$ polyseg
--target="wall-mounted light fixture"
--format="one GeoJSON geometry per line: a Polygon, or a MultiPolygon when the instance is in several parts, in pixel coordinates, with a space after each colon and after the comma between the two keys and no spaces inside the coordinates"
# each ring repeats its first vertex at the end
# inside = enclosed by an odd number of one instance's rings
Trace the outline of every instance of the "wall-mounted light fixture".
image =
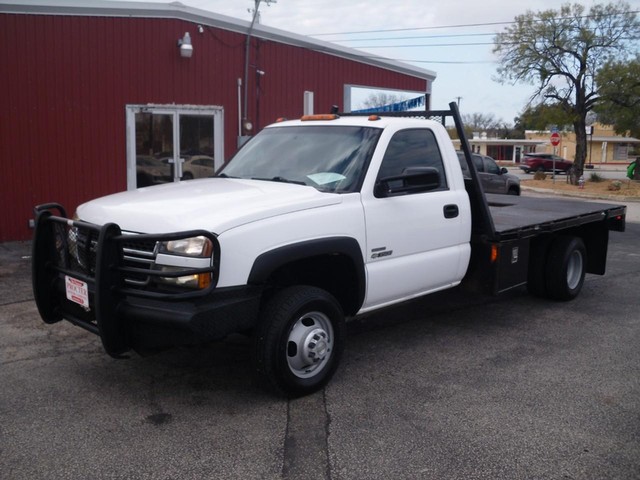
{"type": "Polygon", "coordinates": [[[181,57],[188,58],[192,57],[193,51],[193,47],[191,43],[191,38],[189,32],[185,32],[183,38],[177,40],[177,45],[179,48],[181,57]]]}

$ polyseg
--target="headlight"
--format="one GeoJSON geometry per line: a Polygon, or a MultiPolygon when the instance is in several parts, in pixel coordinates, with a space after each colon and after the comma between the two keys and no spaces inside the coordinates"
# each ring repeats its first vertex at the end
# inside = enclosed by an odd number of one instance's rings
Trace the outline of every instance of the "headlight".
{"type": "Polygon", "coordinates": [[[203,256],[210,256],[212,251],[212,241],[203,236],[189,238],[164,242],[163,243],[164,250],[168,253],[183,255],[200,257],[203,256]]]}
{"type": "MultiPolygon", "coordinates": [[[[203,236],[199,236],[184,239],[162,242],[159,253],[156,258],[156,265],[155,269],[164,272],[179,272],[185,270],[192,269],[207,268],[211,266],[213,248],[213,244],[211,240],[203,236]]],[[[199,274],[174,277],[157,277],[158,283],[196,289],[203,289],[208,287],[211,283],[212,277],[211,273],[203,273],[199,274]]]]}

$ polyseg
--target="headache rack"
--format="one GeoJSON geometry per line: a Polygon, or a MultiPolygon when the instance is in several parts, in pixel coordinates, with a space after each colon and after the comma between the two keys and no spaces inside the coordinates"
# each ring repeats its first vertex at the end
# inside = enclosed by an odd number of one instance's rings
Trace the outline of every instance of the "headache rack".
{"type": "Polygon", "coordinates": [[[472,212],[472,232],[476,240],[487,241],[497,238],[496,230],[487,199],[484,192],[478,173],[472,158],[472,152],[463,127],[463,123],[456,103],[451,101],[449,110],[434,110],[387,112],[344,112],[338,115],[343,116],[360,116],[369,117],[373,116],[414,118],[437,121],[446,127],[446,118],[452,118],[460,142],[460,146],[469,169],[471,178],[465,180],[465,188],[470,198],[470,204],[472,212]]]}
{"type": "Polygon", "coordinates": [[[45,323],[54,323],[64,319],[91,332],[100,336],[105,349],[111,356],[117,356],[128,350],[125,331],[118,315],[118,306],[128,297],[136,297],[150,300],[178,301],[206,296],[215,288],[218,273],[219,247],[215,235],[204,230],[197,230],[166,234],[139,234],[123,233],[117,224],[111,223],[100,226],[67,218],[64,208],[57,204],[46,204],[35,207],[36,218],[32,257],[33,291],[39,312],[45,323]],[[213,261],[208,268],[176,268],[169,271],[153,269],[159,243],[199,236],[208,238],[213,244],[213,261]],[[188,291],[158,284],[155,279],[187,277],[194,275],[207,275],[211,279],[207,287],[188,291]],[[88,305],[68,298],[66,283],[75,282],[86,290],[88,305]]]}

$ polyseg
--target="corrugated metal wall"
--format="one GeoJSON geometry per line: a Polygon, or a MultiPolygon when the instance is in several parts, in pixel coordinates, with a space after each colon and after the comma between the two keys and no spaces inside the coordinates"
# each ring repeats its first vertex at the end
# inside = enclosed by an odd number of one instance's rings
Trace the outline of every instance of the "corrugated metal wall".
{"type": "MultiPolygon", "coordinates": [[[[0,241],[30,238],[29,222],[34,204],[58,201],[72,212],[78,204],[93,198],[126,189],[126,139],[125,106],[129,104],[190,104],[223,106],[225,111],[225,158],[229,158],[235,150],[237,131],[237,79],[243,77],[245,36],[207,26],[199,34],[195,24],[176,19],[0,14],[0,67],[0,104],[3,110],[0,128],[1,203],[3,210],[0,226],[0,241]],[[176,42],[186,31],[190,32],[194,49],[193,58],[186,59],[179,56],[176,42]]],[[[249,80],[249,118],[261,127],[281,116],[292,118],[302,115],[304,90],[315,92],[316,111],[326,111],[333,103],[342,107],[343,84],[377,85],[382,87],[426,91],[425,80],[284,44],[254,39],[249,80]],[[266,73],[260,78],[259,107],[256,94],[256,68],[266,73]]]]}

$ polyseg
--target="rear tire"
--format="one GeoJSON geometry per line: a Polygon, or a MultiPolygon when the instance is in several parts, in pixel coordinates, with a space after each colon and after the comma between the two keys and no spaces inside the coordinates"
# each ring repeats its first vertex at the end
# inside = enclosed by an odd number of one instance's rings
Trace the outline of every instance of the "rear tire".
{"type": "Polygon", "coordinates": [[[584,281],[586,271],[587,259],[587,254],[585,245],[581,238],[570,236],[559,236],[553,242],[550,247],[546,265],[547,294],[549,298],[557,300],[566,301],[574,299],[581,291],[584,281]]]}
{"type": "Polygon", "coordinates": [[[255,364],[259,382],[268,387],[293,397],[307,395],[323,388],[331,378],[337,369],[344,346],[346,330],[341,306],[332,295],[321,289],[309,286],[293,286],[279,292],[269,300],[262,312],[256,332],[255,364]]]}

